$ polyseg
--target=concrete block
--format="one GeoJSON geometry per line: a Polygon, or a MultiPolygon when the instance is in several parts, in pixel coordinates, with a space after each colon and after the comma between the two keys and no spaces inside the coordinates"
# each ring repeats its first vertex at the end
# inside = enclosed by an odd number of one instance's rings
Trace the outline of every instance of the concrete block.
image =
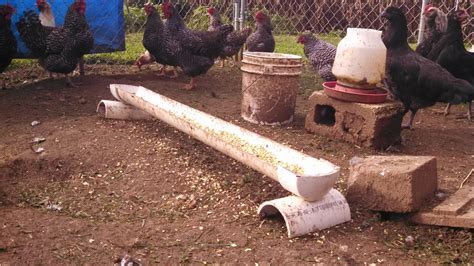
{"type": "Polygon", "coordinates": [[[353,158],[351,161],[350,174],[348,180],[348,189],[346,197],[348,202],[370,210],[402,213],[415,211],[419,210],[425,200],[433,195],[437,189],[437,175],[436,158],[429,156],[371,156],[364,158],[353,158]]]}
{"type": "Polygon", "coordinates": [[[384,149],[400,140],[401,125],[403,117],[403,107],[401,103],[395,102],[388,102],[381,104],[368,104],[345,102],[331,98],[326,95],[321,91],[317,91],[312,94],[309,99],[309,108],[305,123],[305,128],[310,132],[318,134],[367,147],[372,147],[376,149],[384,149]]]}

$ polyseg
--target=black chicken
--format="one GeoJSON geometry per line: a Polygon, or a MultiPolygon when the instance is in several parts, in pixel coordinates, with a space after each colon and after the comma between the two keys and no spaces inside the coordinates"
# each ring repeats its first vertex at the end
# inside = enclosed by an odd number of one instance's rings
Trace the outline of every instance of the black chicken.
{"type": "MultiPolygon", "coordinates": [[[[179,66],[175,56],[172,56],[172,52],[169,51],[173,45],[168,38],[168,40],[164,38],[164,25],[159,13],[151,3],[146,3],[144,8],[147,15],[147,17],[143,39],[143,44],[147,51],[134,63],[140,67],[144,64],[150,63],[155,61],[163,65],[158,74],[160,76],[165,75],[166,65],[179,66]]],[[[178,76],[176,69],[173,67],[173,76],[170,78],[174,78],[178,76]]],[[[175,48],[179,50],[179,47],[175,48]]]]}
{"type": "Polygon", "coordinates": [[[274,52],[275,48],[275,41],[272,32],[273,28],[270,17],[265,14],[261,11],[258,11],[255,16],[256,24],[256,29],[248,38],[246,43],[248,51],[253,52],[274,52]]]}
{"type": "Polygon", "coordinates": [[[191,76],[191,82],[184,88],[188,90],[195,88],[195,77],[206,73],[212,66],[215,60],[221,53],[225,45],[225,40],[229,33],[233,31],[232,25],[226,25],[220,26],[216,31],[195,31],[188,29],[182,18],[171,3],[165,2],[162,6],[163,12],[166,19],[164,38],[166,43],[165,48],[167,54],[171,57],[172,61],[180,67],[186,75],[191,76]]]}
{"type": "MultiPolygon", "coordinates": [[[[229,57],[230,58],[238,53],[244,44],[251,33],[252,30],[249,27],[240,31],[234,31],[230,33],[227,37],[225,41],[225,45],[219,57],[221,62],[221,67],[223,67],[225,59],[229,57]]],[[[208,8],[208,12],[210,19],[210,23],[208,29],[208,31],[218,30],[223,24],[219,13],[214,7],[208,8]]],[[[233,64],[236,63],[232,60],[233,64]]]]}
{"type": "MultiPolygon", "coordinates": [[[[0,5],[0,73],[2,73],[8,66],[11,62],[16,52],[17,48],[17,44],[11,29],[11,17],[15,10],[12,6],[7,4],[8,5],[0,5]]],[[[1,84],[1,88],[5,87],[5,84],[1,84]]]]}
{"type": "Polygon", "coordinates": [[[313,67],[319,74],[321,78],[325,81],[336,81],[336,77],[332,74],[332,68],[334,61],[336,53],[336,47],[333,45],[322,40],[316,38],[311,32],[305,33],[299,36],[297,42],[304,45],[304,52],[309,61],[313,67]]]}
{"type": "MultiPolygon", "coordinates": [[[[469,17],[468,13],[464,10],[458,10],[450,14],[448,18],[448,27],[446,32],[429,54],[428,58],[436,62],[445,68],[456,77],[462,79],[466,80],[472,85],[474,85],[474,53],[466,51],[463,40],[463,35],[461,27],[463,22],[469,17]]],[[[468,107],[467,116],[470,121],[472,118],[472,96],[468,101],[468,107]]],[[[445,110],[445,115],[449,114],[450,105],[449,102],[445,110]]]]}
{"type": "Polygon", "coordinates": [[[86,7],[85,0],[76,0],[70,6],[64,19],[64,25],[59,28],[48,27],[42,25],[38,16],[34,11],[26,11],[20,20],[16,24],[21,37],[34,56],[38,57],[41,66],[51,72],[66,74],[67,85],[75,87],[68,76],[76,67],[80,59],[92,49],[94,40],[85,17],[85,9],[86,7]]]}
{"type": "Polygon", "coordinates": [[[431,5],[427,5],[423,14],[423,18],[425,22],[425,29],[423,33],[423,41],[417,46],[415,51],[425,57],[427,57],[429,53],[434,46],[440,39],[442,35],[443,35],[447,28],[447,18],[446,14],[442,12],[439,8],[434,7],[431,5]]]}
{"type": "Polygon", "coordinates": [[[408,31],[406,17],[399,8],[393,7],[389,7],[380,15],[387,20],[382,37],[384,43],[387,48],[386,83],[389,90],[404,104],[405,112],[411,111],[409,123],[403,128],[412,128],[413,120],[418,109],[433,105],[437,102],[446,102],[454,104],[465,102],[474,94],[474,87],[466,81],[455,77],[445,69],[436,63],[414,52],[409,46],[407,41],[408,31]]]}

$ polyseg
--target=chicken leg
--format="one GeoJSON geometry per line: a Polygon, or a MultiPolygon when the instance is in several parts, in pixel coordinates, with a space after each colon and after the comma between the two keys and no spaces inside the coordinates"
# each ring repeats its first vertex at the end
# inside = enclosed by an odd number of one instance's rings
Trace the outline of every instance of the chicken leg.
{"type": "MultiPolygon", "coordinates": [[[[468,120],[472,121],[472,103],[471,101],[467,103],[467,116],[468,120]]],[[[452,104],[448,103],[444,111],[444,116],[447,116],[450,112],[451,105],[452,104]]]]}
{"type": "Polygon", "coordinates": [[[66,81],[66,85],[69,87],[73,88],[77,88],[77,87],[71,80],[70,76],[67,74],[65,74],[66,81]]]}
{"type": "Polygon", "coordinates": [[[233,57],[229,57],[229,59],[231,63],[229,66],[229,67],[233,68],[236,64],[236,62],[233,57]]]}
{"type": "Polygon", "coordinates": [[[159,77],[167,75],[166,74],[165,72],[166,66],[164,65],[163,64],[155,75],[159,77]]]}
{"type": "Polygon", "coordinates": [[[451,105],[452,104],[448,103],[445,108],[444,112],[444,116],[445,116],[449,115],[450,111],[451,105]]]}
{"type": "Polygon", "coordinates": [[[173,75],[171,76],[169,76],[169,78],[174,79],[178,77],[178,72],[176,68],[177,67],[172,67],[172,71],[173,75]]]}
{"type": "Polygon", "coordinates": [[[190,83],[185,86],[184,89],[187,90],[193,90],[196,86],[196,81],[194,77],[192,77],[190,83]]]}
{"type": "Polygon", "coordinates": [[[415,114],[416,116],[416,111],[411,110],[410,112],[410,116],[409,121],[407,124],[403,125],[402,124],[402,129],[411,129],[409,130],[413,129],[413,125],[412,125],[414,120],[415,114]]]}
{"type": "Polygon", "coordinates": [[[79,70],[80,76],[84,76],[85,75],[84,62],[84,57],[81,57],[79,60],[79,70]]]}
{"type": "Polygon", "coordinates": [[[469,101],[468,103],[468,107],[467,114],[468,120],[470,120],[471,122],[472,118],[472,101],[469,101]]]}

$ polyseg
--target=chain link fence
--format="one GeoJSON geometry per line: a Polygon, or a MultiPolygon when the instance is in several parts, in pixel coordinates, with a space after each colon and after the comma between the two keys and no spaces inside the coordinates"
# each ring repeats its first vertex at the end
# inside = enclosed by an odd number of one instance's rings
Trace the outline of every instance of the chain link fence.
{"type": "MultiPolygon", "coordinates": [[[[308,30],[323,36],[331,36],[330,41],[337,43],[344,35],[347,27],[356,27],[382,29],[382,22],[379,16],[387,6],[392,5],[401,7],[407,16],[410,35],[409,42],[416,43],[422,9],[422,0],[395,0],[391,1],[373,0],[364,1],[358,0],[247,0],[245,10],[245,25],[253,27],[254,23],[253,17],[257,10],[266,10],[271,16],[277,43],[277,52],[296,53],[302,54],[302,47],[296,44],[296,36],[301,32],[308,30]]],[[[123,16],[123,20],[116,20],[123,24],[124,34],[120,34],[111,38],[124,41],[125,45],[115,50],[124,50],[110,53],[99,53],[86,56],[86,70],[97,72],[103,71],[107,72],[107,67],[116,66],[124,66],[116,72],[133,71],[132,63],[145,50],[141,44],[146,17],[143,7],[145,0],[124,0],[119,16],[123,16]]],[[[207,15],[207,7],[212,6],[218,9],[225,23],[235,23],[242,18],[240,13],[235,11],[236,4],[241,0],[172,0],[190,28],[203,30],[207,29],[209,19],[207,15]]],[[[472,17],[474,9],[472,0],[447,0],[443,1],[432,1],[432,4],[447,13],[457,7],[467,9],[471,17],[469,23],[465,24],[463,30],[466,42],[470,48],[474,41],[474,36],[472,32],[472,25],[474,21],[472,17]]],[[[49,0],[52,7],[53,14],[58,5],[68,5],[73,0],[49,0]]],[[[96,35],[111,34],[106,28],[92,27],[96,35]]],[[[97,16],[88,16],[88,20],[100,20],[110,15],[97,13],[97,16]]],[[[13,5],[22,5],[26,2],[33,2],[31,9],[35,8],[33,0],[17,0],[13,5]]],[[[20,66],[23,62],[16,61],[11,69],[15,69],[15,65],[20,66]]],[[[162,4],[163,0],[154,0],[153,2],[158,5],[162,4]]],[[[102,3],[106,6],[107,0],[94,0],[102,3]]],[[[34,61],[28,64],[35,65],[34,61]]],[[[121,6],[122,1],[118,0],[121,6]]]]}

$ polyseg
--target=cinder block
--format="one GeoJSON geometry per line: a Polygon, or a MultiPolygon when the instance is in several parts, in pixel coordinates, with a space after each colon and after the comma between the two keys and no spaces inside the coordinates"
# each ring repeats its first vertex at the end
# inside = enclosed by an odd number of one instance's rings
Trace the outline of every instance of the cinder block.
{"type": "Polygon", "coordinates": [[[397,212],[411,212],[419,210],[425,200],[433,195],[437,189],[437,177],[436,158],[429,156],[370,156],[365,158],[353,158],[351,161],[350,174],[348,180],[348,188],[346,197],[349,203],[365,208],[376,211],[397,212]]]}
{"type": "Polygon", "coordinates": [[[388,102],[381,104],[368,104],[345,102],[330,98],[321,91],[317,91],[312,94],[309,99],[309,108],[305,123],[305,128],[310,132],[356,144],[361,146],[370,147],[377,149],[384,149],[400,140],[401,124],[403,117],[403,107],[401,103],[395,102],[388,102]]]}

